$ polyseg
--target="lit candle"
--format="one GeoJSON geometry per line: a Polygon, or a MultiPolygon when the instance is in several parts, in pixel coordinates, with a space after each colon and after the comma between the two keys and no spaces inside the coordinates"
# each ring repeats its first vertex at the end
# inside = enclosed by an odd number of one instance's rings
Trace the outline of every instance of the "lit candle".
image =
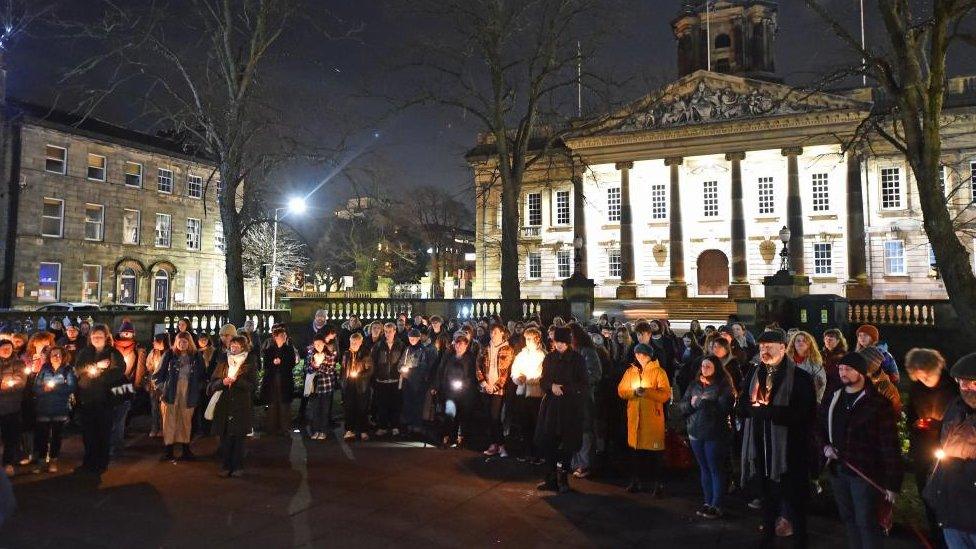
{"type": "Polygon", "coordinates": [[[46,381],[46,386],[51,389],[53,389],[56,385],[56,381],[53,379],[46,381]]]}
{"type": "Polygon", "coordinates": [[[462,381],[458,380],[454,380],[452,383],[452,388],[455,390],[459,390],[461,389],[463,385],[462,381]]]}
{"type": "Polygon", "coordinates": [[[30,366],[26,366],[24,369],[24,373],[29,376],[32,372],[32,368],[30,366]]]}
{"type": "Polygon", "coordinates": [[[945,458],[945,452],[943,449],[939,448],[934,453],[936,459],[941,461],[941,460],[945,458]]]}
{"type": "Polygon", "coordinates": [[[407,373],[409,372],[409,368],[405,366],[403,367],[401,367],[400,370],[401,373],[407,373]]]}
{"type": "Polygon", "coordinates": [[[349,377],[352,378],[357,378],[358,376],[358,371],[350,371],[349,377]]]}
{"type": "Polygon", "coordinates": [[[99,375],[98,367],[93,364],[93,365],[88,366],[86,370],[89,376],[94,377],[99,375]]]}
{"type": "Polygon", "coordinates": [[[12,378],[8,378],[6,382],[7,386],[10,387],[14,387],[16,383],[16,381],[12,378]]]}

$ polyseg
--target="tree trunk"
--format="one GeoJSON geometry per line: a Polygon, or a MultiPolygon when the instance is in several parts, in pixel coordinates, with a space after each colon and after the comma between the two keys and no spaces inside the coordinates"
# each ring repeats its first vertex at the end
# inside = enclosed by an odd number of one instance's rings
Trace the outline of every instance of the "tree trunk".
{"type": "Polygon", "coordinates": [[[502,177],[503,181],[501,197],[502,215],[502,236],[500,253],[501,261],[501,315],[504,320],[522,319],[519,267],[520,262],[518,246],[519,231],[521,223],[518,209],[520,181],[514,173],[508,178],[502,177]]]}
{"type": "MultiPolygon", "coordinates": [[[[243,326],[245,318],[245,299],[243,269],[243,247],[240,220],[234,199],[236,185],[228,184],[222,190],[225,196],[221,197],[220,204],[220,214],[224,229],[225,249],[225,269],[228,304],[228,321],[238,327],[243,326]]],[[[232,176],[222,173],[222,181],[235,181],[232,176]]]]}

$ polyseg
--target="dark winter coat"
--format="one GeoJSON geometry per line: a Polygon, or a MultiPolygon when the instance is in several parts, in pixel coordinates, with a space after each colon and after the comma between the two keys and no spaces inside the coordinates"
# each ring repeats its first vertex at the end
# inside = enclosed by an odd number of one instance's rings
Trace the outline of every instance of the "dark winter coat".
{"type": "Polygon", "coordinates": [[[79,407],[113,405],[121,399],[112,393],[112,389],[128,384],[124,374],[125,364],[123,357],[114,347],[107,346],[100,351],[96,351],[93,346],[89,345],[78,352],[75,364],[75,371],[78,381],[78,389],[77,394],[79,407]],[[102,369],[96,365],[103,360],[109,360],[109,367],[102,369]]]}
{"type": "Polygon", "coordinates": [[[208,388],[208,395],[212,395],[217,392],[223,392],[215,406],[212,433],[219,436],[245,436],[250,432],[253,422],[253,391],[257,383],[257,363],[253,350],[248,355],[238,371],[235,382],[228,387],[223,384],[223,379],[227,377],[229,368],[226,355],[221,356],[219,360],[208,388]]]}
{"type": "Polygon", "coordinates": [[[540,405],[534,442],[541,448],[557,448],[563,452],[576,452],[582,444],[584,393],[590,389],[583,357],[571,349],[563,353],[553,352],[547,354],[544,360],[540,385],[544,395],[540,405]],[[552,384],[562,385],[563,396],[556,396],[552,391],[552,384]]]}
{"type": "Polygon", "coordinates": [[[77,379],[71,365],[63,364],[56,372],[50,363],[43,366],[35,379],[33,390],[35,397],[36,414],[38,418],[54,418],[67,417],[70,412],[69,398],[77,386],[77,379]],[[54,386],[50,390],[46,389],[48,381],[54,381],[54,386]]]}
{"type": "Polygon", "coordinates": [[[939,462],[923,492],[924,499],[934,510],[940,527],[957,529],[972,533],[976,531],[976,459],[976,410],[971,408],[959,397],[951,403],[943,418],[942,429],[940,438],[945,457],[939,462]]]}
{"type": "MultiPolygon", "coordinates": [[[[848,420],[845,441],[831,440],[828,436],[832,409],[839,405],[839,399],[844,388],[838,389],[823,398],[818,412],[818,444],[821,449],[827,445],[838,445],[843,449],[839,453],[841,459],[848,462],[874,481],[889,490],[899,492],[902,484],[903,466],[898,438],[897,415],[888,400],[879,394],[870,383],[865,383],[864,394],[855,401],[848,420]]],[[[834,464],[837,468],[842,465],[834,464]]]]}
{"type": "Polygon", "coordinates": [[[345,351],[342,358],[342,364],[341,371],[345,381],[345,391],[354,390],[359,394],[364,395],[369,390],[371,378],[373,374],[373,368],[371,356],[364,343],[355,354],[350,350],[345,351]]]}
{"type": "Polygon", "coordinates": [[[383,381],[398,380],[400,376],[399,367],[405,350],[405,346],[401,338],[395,337],[391,348],[384,339],[378,342],[372,347],[371,352],[374,370],[373,378],[377,381],[383,381]]]}
{"type": "Polygon", "coordinates": [[[723,372],[718,372],[713,376],[714,382],[706,386],[701,381],[698,376],[690,382],[680,401],[677,406],[678,411],[686,418],[687,435],[692,439],[708,441],[728,441],[732,432],[729,419],[734,400],[730,384],[723,372]],[[693,406],[692,397],[699,397],[693,406]]]}
{"type": "MultiPolygon", "coordinates": [[[[153,381],[156,387],[160,390],[162,402],[172,406],[175,402],[179,379],[180,361],[181,355],[174,352],[166,352],[161,365],[153,376],[153,381]]],[[[199,352],[192,355],[193,363],[189,374],[186,401],[187,408],[194,408],[199,405],[202,390],[208,382],[204,360],[199,352]]]]}
{"type": "Polygon", "coordinates": [[[401,370],[403,382],[402,391],[403,405],[401,415],[401,421],[407,425],[420,425],[422,421],[422,411],[430,385],[430,377],[434,369],[433,362],[436,353],[436,349],[419,344],[406,347],[401,364],[401,370]]]}
{"type": "Polygon", "coordinates": [[[475,372],[475,357],[469,349],[459,358],[453,350],[449,349],[443,356],[441,363],[438,368],[438,373],[436,385],[443,400],[458,400],[466,402],[476,394],[478,384],[475,372]]]}
{"type": "Polygon", "coordinates": [[[0,361],[0,415],[6,415],[20,412],[28,376],[25,372],[25,363],[15,354],[9,358],[0,361]]]}
{"type": "Polygon", "coordinates": [[[291,402],[295,391],[294,370],[297,360],[296,352],[293,346],[288,342],[279,348],[274,342],[262,352],[262,360],[264,374],[261,389],[261,400],[266,403],[279,403],[286,404],[291,402]],[[274,364],[274,359],[281,359],[279,364],[274,364]]]}
{"type": "Polygon", "coordinates": [[[948,406],[958,395],[958,384],[944,371],[936,387],[930,388],[914,380],[908,390],[908,403],[905,409],[910,444],[909,455],[917,475],[927,476],[931,471],[935,463],[934,453],[938,448],[943,419],[948,406]]]}
{"type": "Polygon", "coordinates": [[[73,340],[68,339],[67,336],[61,338],[57,340],[56,345],[62,347],[67,351],[67,355],[65,358],[67,364],[71,365],[75,365],[75,358],[80,350],[87,346],[87,340],[80,334],[73,340]]]}

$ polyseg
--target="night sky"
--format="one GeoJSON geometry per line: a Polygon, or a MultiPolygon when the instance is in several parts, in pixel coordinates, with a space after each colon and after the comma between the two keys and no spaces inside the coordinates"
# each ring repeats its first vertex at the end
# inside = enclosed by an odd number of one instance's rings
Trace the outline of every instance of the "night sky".
{"type": "MultiPolygon", "coordinates": [[[[284,45],[297,62],[284,65],[276,76],[286,108],[301,112],[301,97],[328,102],[343,113],[344,125],[358,124],[350,141],[359,161],[378,165],[397,186],[432,184],[454,194],[470,196],[471,175],[462,157],[480,129],[470,117],[465,118],[456,110],[432,107],[416,108],[378,123],[372,121],[385,107],[375,99],[362,99],[364,86],[378,78],[388,78],[383,72],[387,62],[413,33],[437,32],[437,28],[403,27],[388,6],[393,2],[336,0],[336,14],[352,25],[362,25],[362,31],[351,41],[303,43],[294,39],[284,45]],[[320,70],[309,71],[306,62],[311,57],[320,70]]],[[[675,76],[676,53],[669,23],[677,12],[681,0],[623,0],[629,13],[600,60],[621,75],[633,77],[628,90],[621,90],[621,98],[635,98],[647,92],[651,82],[660,82],[675,76]]],[[[830,35],[800,0],[781,1],[776,57],[779,73],[788,83],[800,85],[814,81],[844,54],[843,46],[830,35]]],[[[61,73],[80,53],[61,46],[43,31],[22,41],[8,56],[8,92],[11,96],[43,103],[51,103],[57,92],[56,81],[61,73]]],[[[328,175],[322,169],[298,164],[286,167],[280,176],[285,185],[298,189],[310,189],[328,175]]],[[[323,213],[348,194],[348,182],[341,177],[333,178],[314,195],[314,202],[323,213]]],[[[96,114],[99,118],[130,125],[128,100],[119,96],[114,103],[96,114]]],[[[856,0],[827,0],[836,13],[856,27],[856,0]]],[[[324,118],[316,123],[325,137],[335,124],[324,118]]],[[[85,1],[74,0],[70,7],[84,13],[85,1]]],[[[880,26],[869,21],[869,35],[880,26]]],[[[69,106],[70,98],[61,98],[62,106],[69,106]]]]}

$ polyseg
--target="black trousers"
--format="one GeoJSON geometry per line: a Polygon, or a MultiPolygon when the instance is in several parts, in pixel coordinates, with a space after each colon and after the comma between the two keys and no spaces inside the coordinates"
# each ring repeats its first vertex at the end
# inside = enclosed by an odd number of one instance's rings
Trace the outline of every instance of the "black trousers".
{"type": "Polygon", "coordinates": [[[235,435],[222,435],[220,438],[220,454],[223,459],[223,469],[231,472],[243,469],[244,445],[247,436],[235,435]]]}
{"type": "Polygon", "coordinates": [[[110,453],[110,444],[114,415],[114,406],[108,403],[79,407],[79,414],[81,418],[84,449],[83,467],[92,471],[99,472],[104,472],[108,468],[110,453]]]}
{"type": "Polygon", "coordinates": [[[38,420],[35,425],[34,436],[34,443],[35,461],[41,464],[46,457],[55,460],[59,458],[62,440],[62,433],[65,421],[44,421],[38,420]]]}
{"type": "Polygon", "coordinates": [[[445,409],[448,407],[448,402],[453,405],[454,411],[453,415],[447,414],[445,410],[444,419],[444,431],[441,437],[464,437],[469,435],[470,427],[471,406],[472,399],[465,395],[454,398],[447,398],[445,402],[445,409]]]}
{"type": "Polygon", "coordinates": [[[788,504],[792,511],[791,521],[794,533],[793,537],[794,545],[805,546],[807,539],[807,523],[806,516],[808,497],[808,475],[787,473],[781,476],[780,481],[774,481],[764,477],[759,478],[756,484],[760,493],[762,518],[764,529],[764,535],[768,537],[774,536],[776,520],[780,514],[784,503],[788,504]]]}
{"type": "Polygon", "coordinates": [[[534,442],[534,438],[541,398],[539,397],[517,397],[514,401],[518,416],[517,424],[519,429],[519,435],[521,439],[522,452],[525,457],[532,458],[540,457],[540,453],[534,442]]]}
{"type": "Polygon", "coordinates": [[[562,451],[559,447],[560,443],[553,443],[548,446],[545,451],[546,455],[545,457],[547,470],[550,475],[555,475],[559,470],[566,471],[570,470],[572,456],[573,452],[562,451]]]}
{"type": "Polygon", "coordinates": [[[663,451],[656,451],[631,449],[631,477],[642,482],[646,480],[656,484],[663,481],[662,472],[663,451]]]}
{"type": "Polygon", "coordinates": [[[347,431],[351,431],[356,434],[361,434],[369,429],[368,416],[368,408],[369,400],[367,391],[361,391],[352,384],[348,384],[343,393],[343,410],[345,421],[345,427],[347,431]]]}
{"type": "Polygon", "coordinates": [[[401,393],[397,383],[376,383],[375,387],[376,415],[377,427],[381,429],[387,429],[399,427],[402,399],[401,393]]]}
{"type": "Polygon", "coordinates": [[[2,463],[4,466],[17,464],[18,459],[18,453],[20,446],[20,440],[22,428],[22,416],[20,411],[9,414],[0,415],[0,439],[3,445],[2,463]]]}
{"type": "Polygon", "coordinates": [[[504,432],[504,427],[502,421],[502,412],[505,398],[501,395],[490,395],[483,395],[484,404],[487,409],[489,417],[489,444],[505,445],[504,432]]]}

